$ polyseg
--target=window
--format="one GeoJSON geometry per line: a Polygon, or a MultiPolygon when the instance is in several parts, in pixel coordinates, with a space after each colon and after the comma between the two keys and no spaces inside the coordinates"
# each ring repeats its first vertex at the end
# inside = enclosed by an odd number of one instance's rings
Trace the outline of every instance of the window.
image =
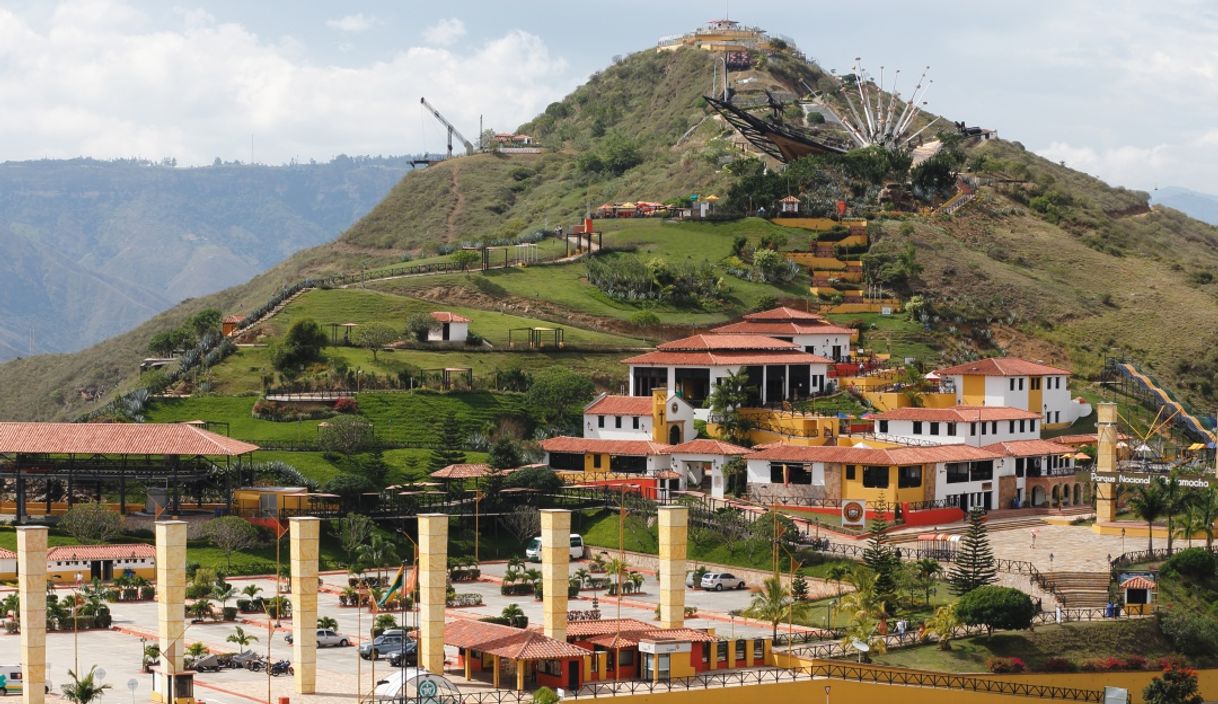
{"type": "Polygon", "coordinates": [[[1034,377],[1030,379],[1030,390],[1040,390],[1042,385],[1042,377],[1034,377]]]}
{"type": "Polygon", "coordinates": [[[987,435],[987,423],[983,422],[980,425],[981,431],[981,435],[983,436],[987,435]]]}
{"type": "Polygon", "coordinates": [[[1015,385],[1016,383],[1014,378],[1010,378],[1009,381],[1009,388],[1010,392],[1015,390],[1015,385]]]}
{"type": "Polygon", "coordinates": [[[913,428],[912,433],[916,435],[922,434],[923,430],[923,425],[922,421],[913,421],[913,428]]]}
{"type": "Polygon", "coordinates": [[[1021,377],[1018,380],[1018,390],[1023,391],[1024,389],[1024,379],[1025,378],[1021,377]]]}
{"type": "Polygon", "coordinates": [[[562,668],[562,662],[557,660],[544,660],[539,663],[538,667],[539,671],[545,674],[556,677],[560,677],[563,675],[562,668]]]}
{"type": "Polygon", "coordinates": [[[930,428],[930,435],[939,435],[940,426],[940,422],[932,422],[929,424],[930,428]]]}
{"type": "Polygon", "coordinates": [[[857,467],[854,465],[846,465],[846,480],[852,481],[856,479],[856,471],[857,467]]]}
{"type": "Polygon", "coordinates": [[[785,463],[786,471],[784,478],[784,463],[771,463],[770,468],[770,479],[771,483],[778,484],[786,483],[808,485],[812,484],[812,474],[808,465],[785,463]]]}
{"type": "Polygon", "coordinates": [[[647,456],[635,456],[613,455],[610,458],[609,469],[614,472],[635,473],[643,474],[647,472],[647,456]]]}
{"type": "Polygon", "coordinates": [[[1029,431],[1031,432],[1035,432],[1036,430],[1036,421],[1037,420],[1033,419],[1029,421],[1029,431]]]}
{"type": "Polygon", "coordinates": [[[735,640],[735,655],[738,666],[745,660],[746,644],[745,640],[735,640]]]}
{"type": "Polygon", "coordinates": [[[962,483],[969,481],[969,471],[966,463],[950,463],[946,465],[946,483],[962,483]]]}
{"type": "Polygon", "coordinates": [[[1015,431],[1015,422],[1016,421],[1013,420],[1009,421],[1009,426],[1008,433],[1014,433],[1015,431]]]}
{"type": "Polygon", "coordinates": [[[615,428],[620,429],[622,426],[622,417],[620,416],[615,416],[615,428]]]}
{"type": "Polygon", "coordinates": [[[593,468],[599,469],[602,465],[602,456],[598,453],[593,453],[593,468]]]}
{"type": "Polygon", "coordinates": [[[957,423],[947,423],[947,435],[951,436],[955,436],[957,433],[957,423]]]}
{"type": "Polygon", "coordinates": [[[972,463],[970,474],[971,481],[987,481],[993,479],[993,461],[980,461],[972,463]]]}
{"type": "Polygon", "coordinates": [[[753,647],[754,663],[760,663],[762,658],[764,658],[764,639],[757,638],[753,642],[753,647]]]}
{"type": "Polygon", "coordinates": [[[633,429],[638,430],[640,427],[640,417],[636,416],[632,416],[632,425],[633,429]]]}
{"type": "Polygon", "coordinates": [[[1026,458],[1016,458],[1015,465],[1015,475],[1018,477],[1023,477],[1025,473],[1026,458]]]}
{"type": "Polygon", "coordinates": [[[973,422],[970,425],[969,435],[974,437],[977,433],[977,423],[973,422]]]}
{"type": "Polygon", "coordinates": [[[1019,432],[1025,432],[1025,427],[1026,421],[1024,420],[1020,420],[1019,423],[1019,432]]]}
{"type": "Polygon", "coordinates": [[[631,650],[620,650],[620,664],[624,666],[634,665],[634,655],[635,651],[631,650]]]}
{"type": "Polygon", "coordinates": [[[918,466],[902,467],[898,468],[898,488],[916,488],[922,486],[922,468],[918,466]]]}
{"type": "Polygon", "coordinates": [[[991,421],[991,434],[997,435],[998,434],[997,425],[998,425],[997,421],[993,421],[992,423],[991,421]]]}
{"type": "Polygon", "coordinates": [[[873,488],[886,489],[889,485],[889,467],[885,466],[866,466],[863,471],[863,484],[864,488],[873,488]]]}
{"type": "Polygon", "coordinates": [[[598,423],[598,428],[604,428],[605,426],[605,416],[601,415],[597,415],[598,423]]]}
{"type": "Polygon", "coordinates": [[[549,466],[556,470],[583,471],[584,467],[584,455],[579,453],[549,453],[549,466]]]}
{"type": "Polygon", "coordinates": [[[878,423],[878,432],[885,433],[889,432],[889,422],[886,420],[880,420],[878,423]]]}
{"type": "Polygon", "coordinates": [[[728,641],[724,640],[716,642],[716,660],[726,662],[728,655],[728,641]]]}

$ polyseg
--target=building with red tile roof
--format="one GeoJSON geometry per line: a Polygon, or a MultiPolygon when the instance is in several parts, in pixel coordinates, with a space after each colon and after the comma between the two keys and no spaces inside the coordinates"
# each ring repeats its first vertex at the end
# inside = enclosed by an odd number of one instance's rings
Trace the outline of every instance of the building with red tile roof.
{"type": "Polygon", "coordinates": [[[464,316],[446,311],[438,311],[429,313],[432,320],[432,326],[429,330],[426,338],[428,342],[444,342],[465,343],[468,337],[471,320],[464,316]]]}
{"type": "Polygon", "coordinates": [[[1014,407],[1036,413],[1046,429],[1064,428],[1080,418],[1090,415],[1092,407],[1085,400],[1072,398],[1069,387],[1070,371],[1036,362],[1012,357],[992,357],[938,369],[935,373],[956,395],[958,405],[1014,407]]]}
{"type": "Polygon", "coordinates": [[[807,353],[819,355],[837,362],[849,360],[853,330],[832,323],[819,314],[786,307],[779,307],[769,310],[745,315],[741,321],[717,327],[712,330],[715,334],[750,335],[762,335],[791,342],[807,353]]]}
{"type": "Polygon", "coordinates": [[[873,424],[874,437],[881,440],[909,444],[966,444],[978,447],[1002,441],[1031,440],[1039,438],[1042,422],[1039,414],[1016,408],[996,406],[957,406],[946,408],[899,408],[870,416],[873,424]]]}
{"type": "Polygon", "coordinates": [[[651,396],[635,396],[602,394],[584,408],[584,437],[611,440],[641,440],[659,442],[677,443],[697,435],[694,428],[695,410],[683,397],[669,395],[665,389],[656,389],[651,396]]]}
{"type": "MultiPolygon", "coordinates": [[[[457,619],[444,624],[444,644],[459,649],[461,661],[469,674],[490,670],[493,674],[495,688],[502,687],[499,678],[503,660],[513,664],[522,675],[526,664],[532,665],[539,685],[575,690],[583,684],[588,662],[593,654],[590,649],[548,637],[534,629],[523,629],[470,619],[457,619]]],[[[517,677],[517,687],[523,684],[523,677],[517,677]]]]}

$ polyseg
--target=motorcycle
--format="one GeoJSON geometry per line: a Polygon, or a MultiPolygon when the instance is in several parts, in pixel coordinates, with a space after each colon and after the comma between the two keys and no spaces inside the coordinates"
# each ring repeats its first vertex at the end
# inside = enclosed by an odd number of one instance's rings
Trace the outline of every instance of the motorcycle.
{"type": "Polygon", "coordinates": [[[294,669],[288,660],[281,660],[274,663],[270,666],[270,674],[273,676],[279,676],[285,674],[290,675],[294,675],[294,669]]]}
{"type": "Polygon", "coordinates": [[[252,672],[261,672],[268,666],[265,660],[260,658],[251,660],[245,664],[246,669],[252,672]]]}

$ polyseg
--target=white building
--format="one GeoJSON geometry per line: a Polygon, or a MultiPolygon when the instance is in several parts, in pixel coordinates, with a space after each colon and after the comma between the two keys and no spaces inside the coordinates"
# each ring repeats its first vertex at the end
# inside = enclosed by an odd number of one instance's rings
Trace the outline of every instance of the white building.
{"type": "Polygon", "coordinates": [[[761,335],[739,334],[702,334],[661,344],[653,351],[623,360],[630,367],[629,396],[650,396],[655,389],[663,387],[698,408],[707,400],[714,385],[728,375],[744,370],[756,394],[750,405],[760,405],[804,398],[828,390],[830,386],[828,371],[831,359],[805,352],[795,343],[761,335]]]}
{"type": "Polygon", "coordinates": [[[850,347],[853,331],[849,328],[835,325],[820,315],[787,307],[781,307],[745,315],[742,321],[718,327],[711,330],[716,334],[738,334],[763,335],[794,343],[807,353],[822,356],[835,361],[846,361],[850,356],[850,347]]]}
{"type": "Polygon", "coordinates": [[[454,313],[440,311],[429,313],[432,320],[432,327],[428,330],[427,341],[432,342],[442,341],[464,343],[468,338],[470,319],[454,313]]]}
{"type": "Polygon", "coordinates": [[[696,488],[709,493],[713,498],[724,499],[726,484],[723,466],[734,457],[748,455],[753,450],[722,441],[709,439],[696,439],[669,448],[672,470],[679,474],[680,489],[696,488]]]}
{"type": "Polygon", "coordinates": [[[1064,427],[1091,413],[1091,405],[1081,399],[1072,399],[1069,390],[1069,371],[1017,358],[989,358],[937,370],[936,374],[945,381],[950,380],[955,390],[958,404],[974,406],[999,406],[1019,408],[1039,414],[1045,426],[1050,429],[1064,427]]]}
{"type": "Polygon", "coordinates": [[[584,408],[584,437],[599,439],[644,440],[662,439],[673,445],[697,436],[694,427],[694,408],[685,400],[677,396],[668,397],[662,401],[653,396],[627,396],[603,394],[584,408]],[[655,434],[656,415],[662,425],[660,436],[655,434]],[[657,409],[657,403],[665,404],[657,409]]]}
{"type": "Polygon", "coordinates": [[[555,470],[572,471],[582,471],[588,473],[615,473],[652,475],[670,468],[669,445],[645,440],[617,440],[559,436],[541,441],[541,446],[545,453],[543,462],[555,470]]]}
{"type": "Polygon", "coordinates": [[[876,439],[909,444],[965,444],[980,447],[1006,441],[1040,439],[1041,417],[1036,413],[1012,407],[956,406],[949,408],[901,408],[873,415],[873,433],[876,439]]]}

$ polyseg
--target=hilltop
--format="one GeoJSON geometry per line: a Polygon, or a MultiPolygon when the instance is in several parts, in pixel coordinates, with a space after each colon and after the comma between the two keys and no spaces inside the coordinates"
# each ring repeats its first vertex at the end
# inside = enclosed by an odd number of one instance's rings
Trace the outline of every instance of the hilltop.
{"type": "Polygon", "coordinates": [[[0,163],[0,275],[7,283],[0,297],[0,361],[35,352],[73,352],[124,331],[185,299],[208,294],[245,281],[303,248],[329,241],[373,207],[410,167],[408,158],[343,157],[328,162],[277,166],[221,164],[200,168],[177,168],[169,164],[139,161],[51,160],[0,163]]]}
{"type": "MultiPolygon", "coordinates": [[[[1170,209],[1149,206],[1148,194],[1120,189],[1039,158],[1014,141],[964,142],[965,169],[979,179],[978,196],[955,213],[879,218],[871,226],[886,249],[913,243],[921,270],[908,291],[927,301],[919,323],[848,315],[842,322],[881,325],[895,352],[921,356],[929,365],[1001,350],[1073,366],[1083,376],[1095,376],[1107,355],[1131,354],[1198,404],[1215,398],[1210,380],[1218,369],[1211,323],[1218,323],[1218,230],[1170,209]]],[[[70,417],[99,403],[76,391],[128,389],[148,338],[209,305],[227,312],[251,312],[283,287],[308,277],[376,271],[404,263],[442,261],[455,243],[508,243],[547,227],[570,225],[603,201],[662,200],[694,193],[727,195],[735,178],[724,166],[738,154],[732,134],[703,104],[713,61],[705,51],[681,50],[669,53],[639,52],[616,63],[518,129],[546,146],[540,155],[481,154],[453,159],[407,175],[368,213],[334,242],[306,250],[244,284],[169,310],[137,328],[76,355],[34,358],[0,365],[0,408],[13,417],[70,417]]],[[[398,298],[394,305],[411,310],[423,301],[551,321],[630,340],[655,341],[726,320],[775,299],[800,304],[807,298],[806,278],[775,286],[727,277],[732,293],[715,305],[692,307],[611,299],[589,283],[585,262],[522,269],[390,279],[368,283],[367,288],[398,298]]],[[[755,241],[776,227],[750,218],[721,224],[614,223],[606,228],[605,245],[621,250],[608,258],[724,265],[737,234],[755,241]]],[[[798,95],[833,80],[817,67],[781,51],[748,74],[755,86],[798,95]]],[[[590,359],[585,366],[604,388],[615,388],[624,371],[612,361],[590,359]]],[[[799,235],[793,234],[787,249],[807,245],[799,235]]],[[[230,388],[253,392],[246,380],[230,388]]]]}

